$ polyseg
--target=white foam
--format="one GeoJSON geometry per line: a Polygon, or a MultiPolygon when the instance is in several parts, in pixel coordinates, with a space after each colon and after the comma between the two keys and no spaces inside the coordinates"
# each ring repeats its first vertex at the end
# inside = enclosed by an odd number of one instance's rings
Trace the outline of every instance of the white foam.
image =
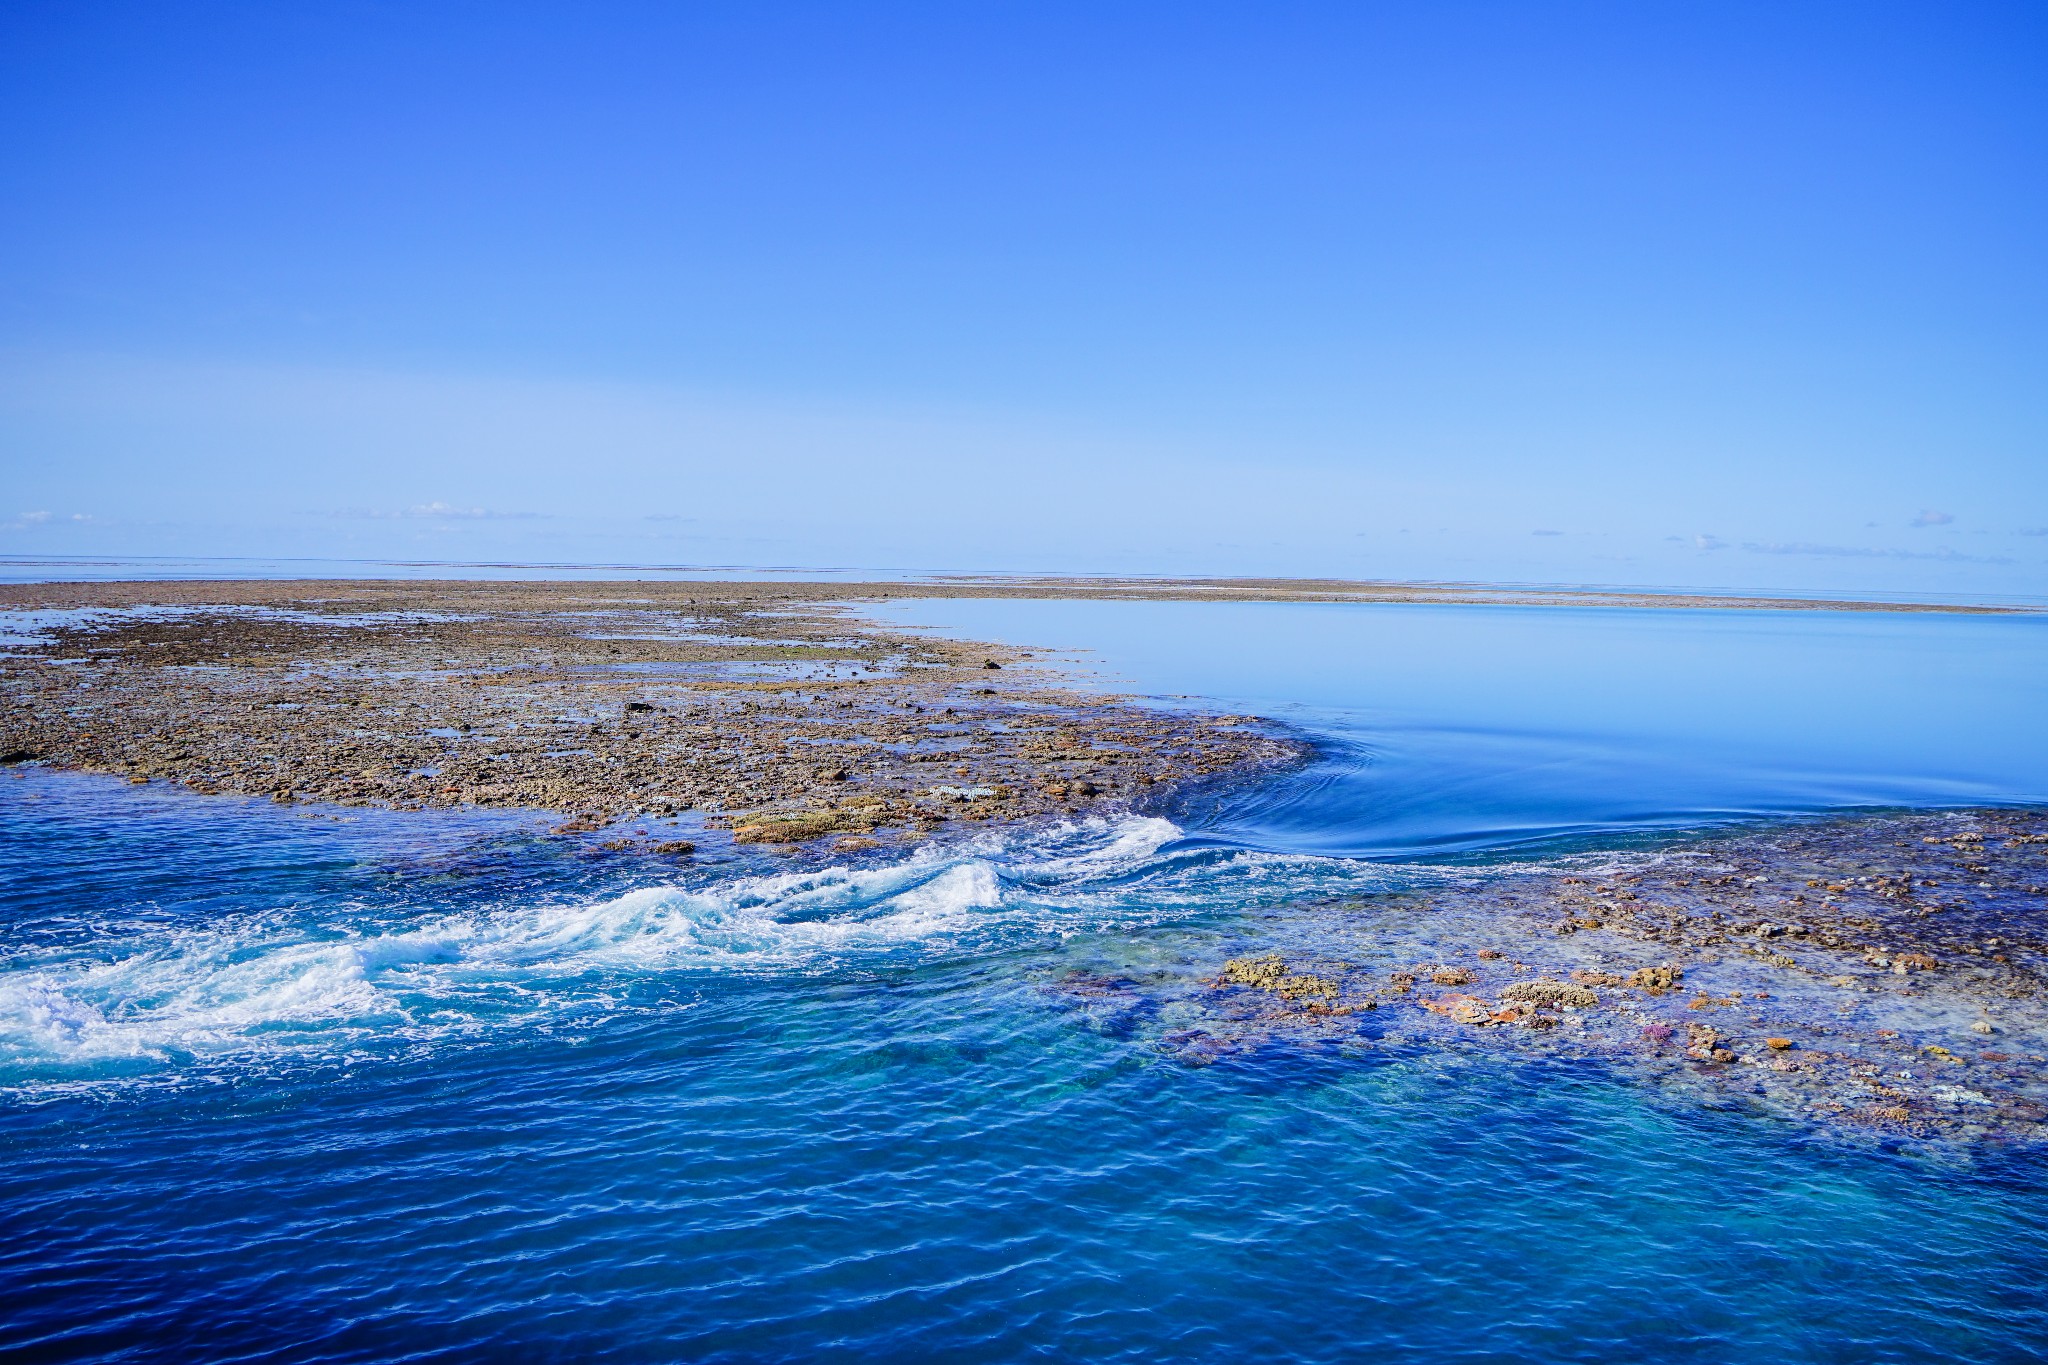
{"type": "Polygon", "coordinates": [[[370,1037],[438,1038],[605,1007],[626,983],[659,974],[821,972],[881,962],[980,951],[1034,937],[1110,925],[1120,911],[1110,897],[1048,897],[1018,883],[1018,874],[1083,881],[1139,865],[1180,832],[1165,820],[1086,821],[1025,837],[1009,835],[917,854],[892,864],[745,877],[701,887],[656,886],[589,903],[502,906],[381,924],[325,926],[289,908],[62,950],[25,950],[0,961],[0,1076],[113,1061],[165,1062],[248,1053],[323,1052],[370,1037]]]}
{"type": "Polygon", "coordinates": [[[512,1026],[583,1026],[616,1009],[687,1007],[698,984],[716,976],[819,974],[977,954],[1087,932],[1132,929],[1201,914],[1458,881],[1520,869],[1424,869],[1310,855],[1181,845],[1182,831],[1166,819],[1092,817],[1028,831],[998,830],[881,865],[828,867],[689,885],[654,885],[592,902],[506,905],[335,924],[292,906],[225,919],[204,926],[107,937],[80,947],[20,949],[0,960],[0,1086],[130,1072],[206,1059],[336,1055],[382,1039],[434,1046],[512,1026]]]}
{"type": "Polygon", "coordinates": [[[1020,860],[1019,873],[1048,878],[1068,878],[1104,875],[1143,864],[1171,842],[1182,837],[1183,831],[1171,821],[1154,817],[1125,817],[1114,820],[1095,817],[1056,828],[1055,835],[1065,843],[1080,843],[1077,851],[1020,860]]]}

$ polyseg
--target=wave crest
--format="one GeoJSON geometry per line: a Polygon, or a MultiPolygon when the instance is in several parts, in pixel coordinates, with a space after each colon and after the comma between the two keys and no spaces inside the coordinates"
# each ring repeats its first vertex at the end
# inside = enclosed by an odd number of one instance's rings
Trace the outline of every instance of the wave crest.
{"type": "Polygon", "coordinates": [[[706,973],[811,974],[992,950],[1028,940],[1110,926],[1132,912],[1114,899],[1085,894],[1086,884],[1139,870],[1181,832],[1167,820],[1091,819],[1026,835],[994,835],[884,864],[743,877],[701,886],[654,885],[590,903],[499,906],[334,927],[289,908],[59,949],[23,950],[0,960],[0,1081],[159,1070],[166,1065],[246,1055],[330,1055],[379,1040],[434,1041],[510,1024],[579,1019],[618,1008],[623,990],[655,983],[671,987],[663,1006],[674,1008],[706,973]]]}

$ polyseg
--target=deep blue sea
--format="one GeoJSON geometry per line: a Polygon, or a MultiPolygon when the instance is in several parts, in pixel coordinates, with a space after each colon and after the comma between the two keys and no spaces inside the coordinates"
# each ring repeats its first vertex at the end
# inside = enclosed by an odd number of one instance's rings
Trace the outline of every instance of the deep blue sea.
{"type": "Polygon", "coordinates": [[[893,606],[887,618],[1079,656],[1108,688],[1278,720],[1320,746],[1306,769],[1190,794],[1159,810],[950,842],[890,861],[794,866],[766,854],[677,871],[544,837],[545,819],[288,808],[19,768],[0,774],[0,1345],[22,1360],[2022,1361],[2048,1357],[2048,1165],[2037,1156],[1850,1146],[1762,1118],[1685,1106],[1588,1065],[1397,1051],[1286,1050],[1195,1068],[1161,1054],[1133,1021],[1086,1016],[1048,988],[1073,963],[1202,962],[1309,902],[1812,812],[2048,799],[2048,618],[1776,611],[948,601],[893,606]]]}

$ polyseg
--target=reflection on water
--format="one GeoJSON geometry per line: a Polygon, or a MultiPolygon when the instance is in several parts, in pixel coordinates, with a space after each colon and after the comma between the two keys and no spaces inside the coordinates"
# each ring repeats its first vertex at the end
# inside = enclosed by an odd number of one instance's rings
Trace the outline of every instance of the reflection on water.
{"type": "Polygon", "coordinates": [[[1194,694],[1291,723],[1324,743],[1324,760],[1299,778],[1208,812],[1214,832],[1261,846],[1368,856],[1479,848],[1580,833],[1681,826],[1737,817],[1835,808],[2048,801],[2048,616],[1400,605],[1040,601],[983,599],[887,604],[882,619],[1014,644],[1069,647],[1097,669],[1101,685],[1159,695],[1194,694]]]}

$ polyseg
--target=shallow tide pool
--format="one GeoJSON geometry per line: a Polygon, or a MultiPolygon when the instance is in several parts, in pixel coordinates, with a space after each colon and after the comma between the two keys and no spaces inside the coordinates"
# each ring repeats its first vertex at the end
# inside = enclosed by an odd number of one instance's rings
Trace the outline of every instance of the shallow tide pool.
{"type": "Polygon", "coordinates": [[[1584,1063],[1409,1050],[1282,1049],[1195,1068],[1162,1054],[1125,1021],[1077,1012],[1053,986],[1075,962],[1198,963],[1291,907],[1640,845],[1669,831],[1850,808],[2048,801],[2048,620],[1832,613],[944,601],[889,608],[889,620],[1089,655],[1106,685],[1279,719],[1321,746],[1309,768],[1137,814],[961,840],[872,863],[718,862],[678,872],[545,838],[542,820],[292,809],[20,768],[0,776],[0,1347],[37,1359],[628,1360],[2032,1360],[2048,1351],[2048,1166],[2037,1154],[1848,1146],[1781,1123],[1674,1102],[1584,1063]]]}

